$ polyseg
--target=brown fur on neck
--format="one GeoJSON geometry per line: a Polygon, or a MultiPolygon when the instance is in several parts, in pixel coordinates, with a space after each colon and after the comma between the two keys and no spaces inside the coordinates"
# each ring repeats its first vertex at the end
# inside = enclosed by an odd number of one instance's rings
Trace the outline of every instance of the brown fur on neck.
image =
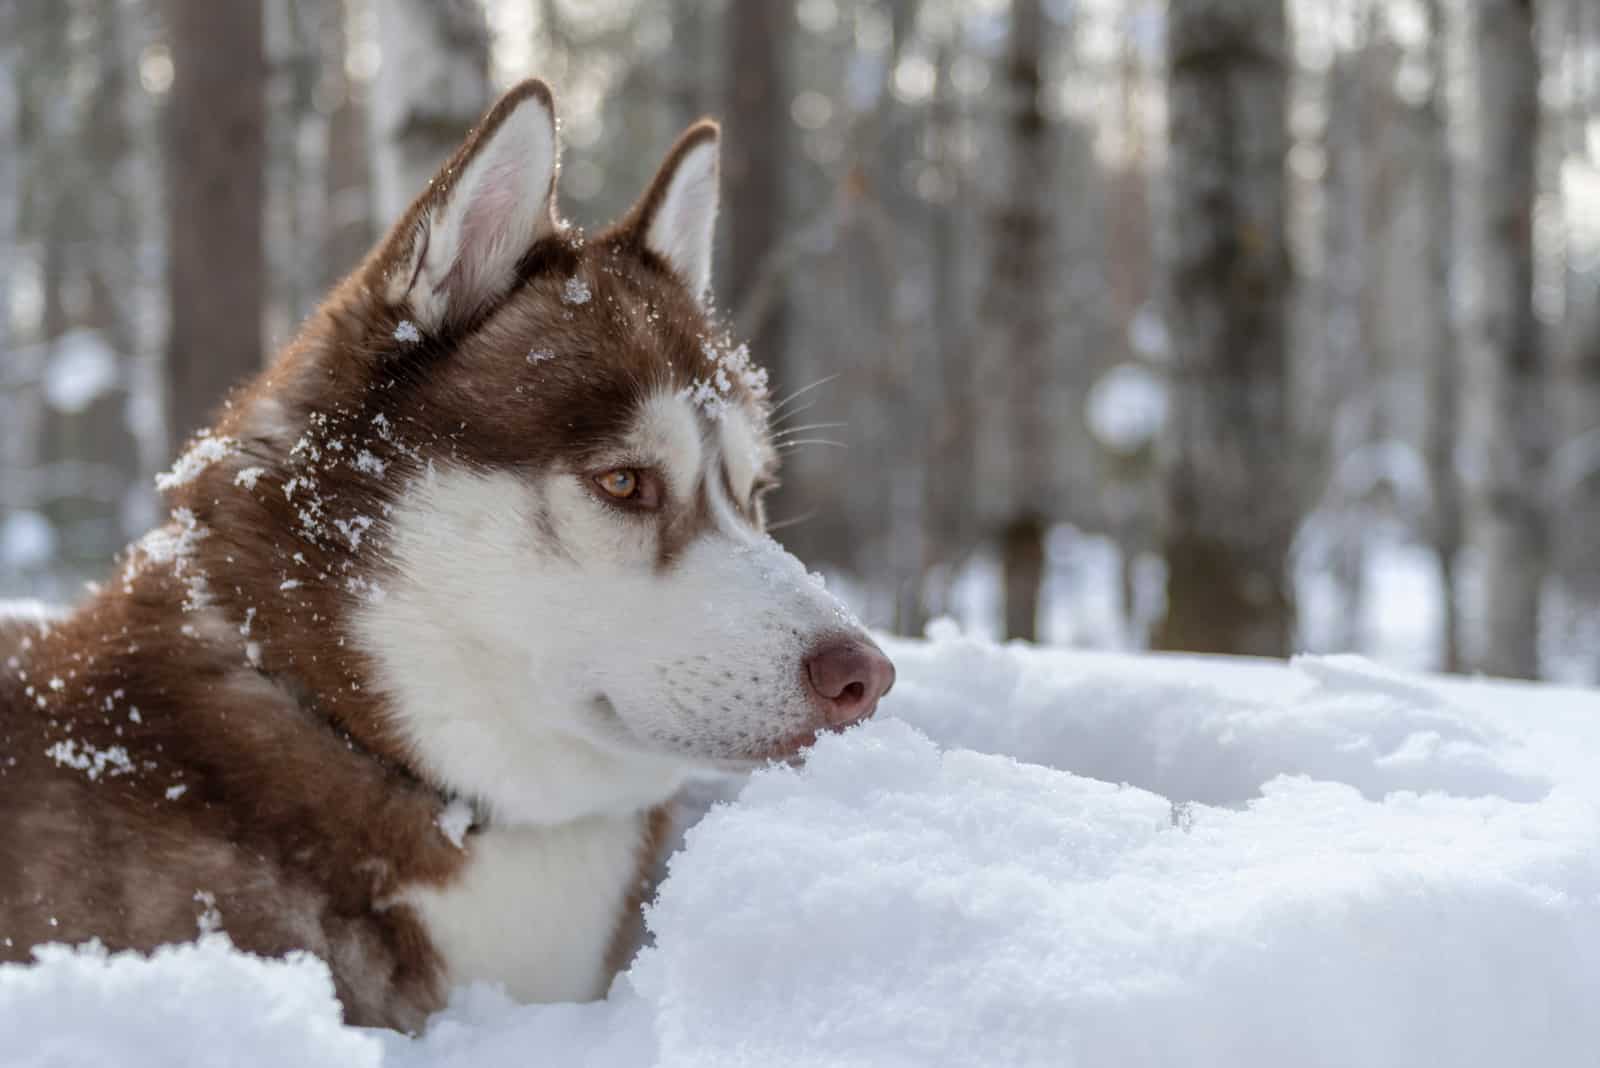
{"type": "Polygon", "coordinates": [[[416,922],[402,909],[381,914],[374,908],[408,881],[445,881],[464,858],[434,825],[441,799],[401,770],[378,761],[245,662],[243,643],[210,608],[182,614],[185,589],[172,577],[153,571],[107,588],[70,618],[15,644],[0,674],[0,807],[11,821],[0,838],[0,959],[26,960],[34,943],[98,940],[115,950],[193,939],[212,903],[230,937],[244,950],[270,955],[306,948],[328,960],[351,1021],[414,1028],[442,999],[438,967],[416,922]],[[381,983],[352,981],[379,972],[381,983]]]}

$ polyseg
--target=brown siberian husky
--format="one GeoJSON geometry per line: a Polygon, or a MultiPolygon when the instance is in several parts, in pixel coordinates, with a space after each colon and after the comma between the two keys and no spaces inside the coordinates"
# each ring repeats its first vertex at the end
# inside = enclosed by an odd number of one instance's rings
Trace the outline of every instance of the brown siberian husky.
{"type": "Polygon", "coordinates": [[[565,226],[555,209],[558,139],[549,89],[530,80],[500,99],[426,191],[262,376],[237,394],[159,484],[169,494],[172,520],[131,547],[110,582],[69,617],[0,625],[0,959],[27,960],[34,944],[99,939],[110,948],[148,948],[220,927],[243,949],[267,955],[305,948],[328,961],[349,1021],[414,1030],[458,982],[495,980],[526,1001],[601,996],[634,944],[642,882],[666,827],[664,805],[694,772],[788,758],[817,735],[871,714],[894,670],[847,611],[763,532],[762,494],[775,469],[764,375],[709,317],[706,302],[717,197],[718,127],[703,121],[682,135],[640,201],[618,224],[587,240],[565,226]]]}

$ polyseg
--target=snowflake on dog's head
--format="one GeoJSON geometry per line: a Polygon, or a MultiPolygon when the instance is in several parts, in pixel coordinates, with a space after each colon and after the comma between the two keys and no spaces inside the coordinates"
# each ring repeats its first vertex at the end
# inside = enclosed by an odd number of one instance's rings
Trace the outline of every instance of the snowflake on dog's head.
{"type": "Polygon", "coordinates": [[[563,287],[561,298],[562,304],[571,306],[587,304],[591,300],[592,294],[586,281],[577,277],[572,277],[567,279],[563,287]]]}
{"type": "Polygon", "coordinates": [[[725,331],[719,335],[701,340],[702,352],[713,368],[708,377],[695,379],[680,393],[714,420],[720,419],[729,406],[735,383],[740,384],[760,402],[768,396],[768,372],[753,363],[747,344],[733,342],[730,334],[725,331]]]}
{"type": "Polygon", "coordinates": [[[680,394],[705,413],[711,420],[719,420],[727,410],[729,403],[724,394],[718,391],[712,382],[697,377],[680,394]]]}

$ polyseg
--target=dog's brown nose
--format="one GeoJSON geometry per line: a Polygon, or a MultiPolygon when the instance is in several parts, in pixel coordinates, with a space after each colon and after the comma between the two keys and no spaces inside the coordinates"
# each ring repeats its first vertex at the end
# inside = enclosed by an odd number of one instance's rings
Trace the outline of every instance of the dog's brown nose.
{"type": "Polygon", "coordinates": [[[805,661],[806,674],[829,727],[840,728],[871,716],[880,698],[889,692],[895,680],[895,669],[887,657],[872,644],[856,639],[833,639],[818,647],[805,661]]]}

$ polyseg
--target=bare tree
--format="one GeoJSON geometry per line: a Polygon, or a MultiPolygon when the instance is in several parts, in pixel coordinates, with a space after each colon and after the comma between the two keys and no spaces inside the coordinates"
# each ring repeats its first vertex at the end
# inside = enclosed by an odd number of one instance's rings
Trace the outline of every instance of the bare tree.
{"type": "MultiPolygon", "coordinates": [[[[126,279],[137,276],[139,189],[130,166],[135,149],[128,98],[135,51],[127,46],[124,5],[115,0],[98,0],[89,10],[97,26],[91,53],[98,76],[94,91],[89,95],[80,133],[89,174],[127,175],[114,192],[97,195],[89,189],[74,195],[74,202],[91,204],[89,230],[98,246],[94,255],[74,254],[73,274],[84,281],[88,299],[75,317],[78,324],[95,332],[115,361],[116,369],[108,388],[79,412],[56,412],[44,427],[47,446],[52,460],[74,460],[108,475],[120,473],[127,484],[133,482],[138,454],[121,414],[128,404],[123,388],[130,379],[130,357],[138,350],[136,324],[142,313],[139,301],[127,295],[126,279]]],[[[83,543],[90,566],[121,543],[118,518],[125,504],[122,492],[83,493],[76,502],[57,501],[58,512],[76,513],[74,542],[83,543]],[[101,532],[94,539],[86,536],[89,531],[101,532]]]]}
{"type": "Polygon", "coordinates": [[[66,218],[64,176],[71,173],[72,147],[67,136],[46,137],[51,118],[65,114],[58,103],[67,96],[66,72],[73,67],[67,32],[69,11],[61,5],[12,5],[3,12],[6,48],[12,65],[7,74],[17,94],[12,128],[19,149],[1,168],[12,165],[17,199],[12,216],[12,246],[1,269],[9,280],[22,259],[15,253],[31,243],[38,272],[40,313],[32,330],[15,332],[7,303],[7,349],[0,370],[8,395],[0,443],[5,468],[0,483],[0,503],[7,508],[39,509],[45,502],[43,432],[51,412],[43,385],[52,343],[68,327],[62,299],[66,218]]]}
{"type": "Polygon", "coordinates": [[[369,120],[364,92],[345,72],[348,38],[342,3],[334,6],[336,16],[330,19],[323,45],[325,52],[323,76],[338,98],[326,125],[326,168],[324,173],[328,225],[322,241],[319,292],[331,286],[358,262],[374,240],[371,162],[365,131],[369,120]]]}
{"type": "MultiPolygon", "coordinates": [[[[738,314],[762,271],[763,260],[780,244],[784,228],[786,191],[784,180],[790,123],[786,82],[787,47],[791,40],[791,6],[783,3],[743,2],[728,5],[724,35],[726,54],[724,96],[726,135],[723,142],[723,201],[728,219],[728,252],[720,272],[724,306],[738,314]]],[[[772,372],[778,389],[794,389],[799,383],[790,382],[783,362],[784,301],[781,296],[771,301],[750,339],[757,356],[772,372]]]]}
{"type": "MultiPolygon", "coordinates": [[[[790,289],[773,267],[784,240],[787,199],[785,176],[790,161],[788,52],[795,39],[791,4],[772,2],[738,2],[727,6],[723,22],[724,78],[722,93],[725,133],[722,144],[723,211],[726,254],[721,257],[716,279],[721,305],[748,330],[748,339],[756,358],[770,371],[776,398],[792,401],[794,391],[811,383],[797,382],[786,351],[790,289]]],[[[829,533],[814,522],[807,480],[792,458],[785,464],[789,475],[772,498],[772,514],[789,527],[779,535],[794,550],[813,560],[822,557],[829,533]]]]}
{"type": "MultiPolygon", "coordinates": [[[[1404,55],[1389,31],[1383,7],[1368,0],[1354,0],[1334,15],[1359,28],[1356,48],[1338,55],[1327,71],[1326,163],[1323,186],[1322,312],[1318,407],[1295,425],[1298,440],[1315,439],[1329,478],[1315,509],[1328,567],[1340,597],[1333,647],[1352,650],[1366,647],[1372,541],[1393,503],[1385,500],[1386,479],[1374,477],[1370,458],[1394,439],[1392,382],[1398,347],[1386,321],[1399,281],[1393,257],[1395,227],[1402,222],[1411,175],[1402,162],[1414,157],[1411,115],[1393,91],[1404,55]]],[[[1416,258],[1404,266],[1415,271],[1416,258]]]]}
{"type": "Polygon", "coordinates": [[[394,220],[417,195],[488,105],[490,93],[488,78],[489,31],[480,0],[386,0],[376,6],[381,62],[368,104],[372,131],[373,178],[376,212],[383,226],[394,220]]]}
{"type": "MultiPolygon", "coordinates": [[[[19,75],[15,68],[19,20],[11,7],[0,9],[0,354],[10,347],[11,271],[16,259],[15,253],[21,204],[19,75]]],[[[0,413],[12,398],[0,392],[0,413]]]]}
{"type": "Polygon", "coordinates": [[[322,236],[330,230],[326,194],[326,180],[329,116],[322,100],[331,72],[326,70],[328,38],[338,36],[340,5],[334,0],[267,0],[265,7],[269,79],[266,91],[268,100],[266,206],[269,276],[268,335],[282,336],[309,313],[324,292],[322,236]]]}
{"type": "Polygon", "coordinates": [[[14,345],[11,318],[14,267],[18,261],[17,250],[23,202],[22,191],[22,75],[18,67],[22,51],[18,44],[23,21],[12,5],[0,9],[0,508],[13,509],[23,504],[15,488],[31,443],[26,439],[32,432],[31,420],[25,418],[31,399],[24,385],[23,368],[13,351],[14,345]]]}
{"type": "Polygon", "coordinates": [[[673,63],[660,65],[654,73],[666,83],[656,83],[657,92],[665,96],[668,113],[675,127],[681,129],[711,110],[710,99],[718,88],[708,73],[716,61],[713,51],[712,31],[716,21],[714,14],[702,0],[669,0],[670,20],[673,27],[673,63]]]}
{"type": "Polygon", "coordinates": [[[166,6],[174,74],[168,105],[169,296],[171,319],[168,362],[170,439],[175,443],[201,425],[235,380],[261,366],[265,260],[262,229],[265,143],[264,88],[266,76],[262,0],[207,4],[176,0],[166,6]]]}
{"type": "Polygon", "coordinates": [[[1297,512],[1287,413],[1287,319],[1291,282],[1285,231],[1287,28],[1283,0],[1172,0],[1167,28],[1170,186],[1166,274],[1173,342],[1172,401],[1165,478],[1167,609],[1155,642],[1165,649],[1283,656],[1290,646],[1295,614],[1286,561],[1297,512]]]}
{"type": "Polygon", "coordinates": [[[930,574],[924,577],[924,594],[936,612],[952,612],[950,593],[955,570],[976,542],[973,502],[976,494],[976,458],[972,447],[977,421],[975,368],[971,350],[970,324],[966,312],[963,243],[967,214],[961,210],[970,192],[959,152],[959,105],[953,85],[954,64],[960,42],[958,26],[940,43],[936,65],[937,80],[927,116],[929,142],[938,172],[942,196],[936,209],[927,214],[932,257],[933,343],[932,358],[937,369],[937,391],[930,419],[928,466],[939,475],[923,482],[930,563],[940,564],[940,582],[934,583],[930,574]]]}
{"type": "Polygon", "coordinates": [[[1462,493],[1454,460],[1459,428],[1460,386],[1460,342],[1455,323],[1452,266],[1456,254],[1454,172],[1450,150],[1446,13],[1442,0],[1427,0],[1428,53],[1431,87],[1425,106],[1427,149],[1425,183],[1429,191],[1430,218],[1427,228],[1426,267],[1431,290],[1428,311],[1431,319],[1430,342],[1426,357],[1425,374],[1428,408],[1424,450],[1429,473],[1432,503],[1426,531],[1438,560],[1441,596],[1441,668],[1454,673],[1464,669],[1457,589],[1457,559],[1463,543],[1462,493]]]}
{"type": "Polygon", "coordinates": [[[1480,668],[1495,675],[1534,678],[1539,670],[1540,588],[1544,577],[1547,543],[1540,489],[1547,447],[1547,398],[1544,356],[1533,306],[1533,209],[1537,190],[1536,163],[1539,123],[1539,63],[1534,36],[1533,0],[1478,0],[1473,34],[1481,144],[1475,212],[1480,290],[1477,325],[1486,360],[1486,469],[1476,509],[1477,534],[1486,555],[1486,623],[1480,668]]]}
{"type": "Polygon", "coordinates": [[[1005,636],[1035,641],[1044,570],[1047,492],[1054,459],[1043,404],[1050,360],[1056,302],[1042,280],[1049,276],[1048,261],[1052,244],[1050,127],[1044,112],[1042,54],[1045,30],[1041,0],[1013,0],[1006,66],[1008,189],[994,218],[995,242],[986,303],[988,348],[992,367],[1003,370],[1010,391],[1008,402],[1013,421],[1007,449],[1011,488],[1008,514],[1000,532],[1005,636]]]}

